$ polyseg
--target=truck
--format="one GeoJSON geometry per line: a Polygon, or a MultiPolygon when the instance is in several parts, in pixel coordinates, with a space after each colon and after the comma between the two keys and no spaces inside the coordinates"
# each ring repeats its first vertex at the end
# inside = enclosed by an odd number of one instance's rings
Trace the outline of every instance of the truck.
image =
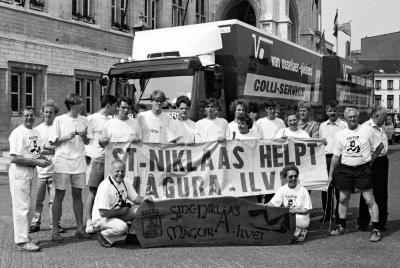
{"type": "Polygon", "coordinates": [[[171,110],[177,97],[183,95],[188,96],[192,102],[190,113],[193,120],[204,118],[204,100],[209,97],[215,97],[221,105],[220,116],[231,120],[234,116],[229,113],[229,104],[239,97],[258,104],[262,116],[264,102],[269,99],[275,100],[278,106],[278,111],[282,117],[287,110],[294,109],[300,101],[308,101],[314,109],[314,118],[321,121],[324,115],[323,104],[334,98],[342,105],[360,108],[363,114],[367,114],[373,105],[373,72],[360,65],[336,56],[326,56],[268,33],[260,29],[237,20],[228,20],[199,24],[135,32],[131,58],[124,59],[112,66],[107,75],[100,79],[106,93],[132,97],[136,103],[143,103],[149,105],[149,96],[153,90],[163,90],[168,98],[165,108],[171,110]]]}

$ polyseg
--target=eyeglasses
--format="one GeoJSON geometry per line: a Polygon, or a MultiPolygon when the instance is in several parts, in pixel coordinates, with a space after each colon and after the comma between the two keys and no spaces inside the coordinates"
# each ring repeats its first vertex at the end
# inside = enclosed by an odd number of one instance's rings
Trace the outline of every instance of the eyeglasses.
{"type": "Polygon", "coordinates": [[[298,177],[298,175],[288,175],[290,176],[286,176],[290,179],[294,178],[297,179],[298,177]]]}

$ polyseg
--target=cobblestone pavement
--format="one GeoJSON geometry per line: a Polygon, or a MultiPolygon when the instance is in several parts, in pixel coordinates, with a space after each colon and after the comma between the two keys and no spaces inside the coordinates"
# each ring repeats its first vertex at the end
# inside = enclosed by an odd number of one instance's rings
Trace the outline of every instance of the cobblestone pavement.
{"type": "Polygon", "coordinates": [[[199,247],[185,247],[141,249],[139,245],[123,245],[108,249],[100,247],[95,238],[84,240],[74,238],[74,221],[70,192],[66,194],[63,210],[62,226],[67,227],[66,242],[62,244],[57,244],[50,241],[50,234],[48,208],[44,208],[44,215],[40,232],[32,234],[31,238],[41,240],[42,251],[37,253],[18,252],[13,242],[13,233],[10,196],[7,176],[0,175],[0,268],[7,267],[149,267],[241,267],[258,266],[281,267],[285,266],[300,267],[340,266],[349,267],[393,267],[400,262],[400,207],[398,200],[400,193],[400,165],[398,165],[400,158],[400,145],[393,145],[391,150],[390,159],[389,216],[388,229],[382,241],[378,243],[368,242],[369,232],[356,232],[355,223],[357,211],[358,194],[352,198],[349,219],[349,233],[339,237],[327,237],[329,222],[322,226],[317,219],[321,214],[319,192],[312,192],[312,199],[316,212],[312,214],[312,223],[305,243],[299,245],[268,247],[251,246],[199,247]]]}

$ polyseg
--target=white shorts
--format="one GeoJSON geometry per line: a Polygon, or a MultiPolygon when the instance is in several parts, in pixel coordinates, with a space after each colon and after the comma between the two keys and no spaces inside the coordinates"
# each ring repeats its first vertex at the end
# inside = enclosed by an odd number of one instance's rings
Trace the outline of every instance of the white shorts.
{"type": "Polygon", "coordinates": [[[74,174],[58,173],[54,173],[54,185],[55,189],[60,190],[66,190],[67,185],[70,180],[70,182],[72,187],[75,188],[84,189],[86,180],[86,176],[85,171],[84,173],[74,174]]]}

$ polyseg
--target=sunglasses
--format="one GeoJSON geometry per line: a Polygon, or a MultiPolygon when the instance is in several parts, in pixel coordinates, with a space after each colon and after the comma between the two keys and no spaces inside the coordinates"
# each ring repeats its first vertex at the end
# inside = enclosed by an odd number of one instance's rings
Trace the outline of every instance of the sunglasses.
{"type": "Polygon", "coordinates": [[[287,176],[288,178],[289,179],[295,178],[296,180],[298,177],[298,175],[291,175],[287,176]]]}

